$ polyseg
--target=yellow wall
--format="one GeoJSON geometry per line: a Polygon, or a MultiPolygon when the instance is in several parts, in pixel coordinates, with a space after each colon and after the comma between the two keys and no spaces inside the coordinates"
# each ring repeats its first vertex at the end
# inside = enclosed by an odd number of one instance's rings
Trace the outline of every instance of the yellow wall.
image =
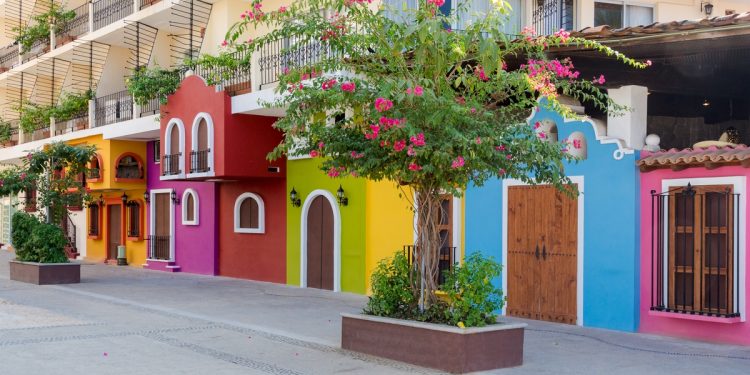
{"type": "Polygon", "coordinates": [[[399,197],[400,189],[391,181],[367,181],[366,190],[366,205],[365,214],[366,228],[365,232],[366,260],[365,264],[366,270],[366,285],[367,293],[370,294],[370,276],[380,260],[391,256],[394,252],[402,250],[404,245],[413,243],[414,231],[414,225],[410,202],[403,197],[399,197]]]}

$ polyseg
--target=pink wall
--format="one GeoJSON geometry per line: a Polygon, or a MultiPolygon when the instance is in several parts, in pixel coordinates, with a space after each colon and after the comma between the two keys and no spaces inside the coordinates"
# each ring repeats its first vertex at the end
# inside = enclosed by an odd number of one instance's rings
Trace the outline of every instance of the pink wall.
{"type": "MultiPolygon", "coordinates": [[[[736,319],[716,318],[703,318],[699,320],[687,320],[685,314],[656,312],[651,312],[651,274],[652,260],[651,237],[651,190],[662,192],[662,180],[669,179],[702,178],[721,177],[747,177],[750,173],[750,169],[743,168],[738,166],[727,166],[711,170],[701,167],[688,169],[676,172],[669,169],[659,169],[641,174],[641,240],[640,283],[641,287],[640,302],[640,322],[639,331],[644,332],[675,336],[699,340],[750,345],[750,322],[740,322],[736,319]]],[[[744,300],[748,301],[750,286],[747,276],[744,280],[739,280],[745,284],[745,293],[744,300]]],[[[748,186],[746,181],[745,187],[746,191],[737,192],[746,198],[748,193],[748,186]]],[[[749,200],[745,199],[745,213],[750,212],[749,200]]],[[[748,233],[750,221],[745,218],[745,233],[748,233]]],[[[745,241],[745,249],[749,248],[747,235],[745,241]]],[[[747,270],[748,260],[746,256],[745,264],[747,270]]]]}

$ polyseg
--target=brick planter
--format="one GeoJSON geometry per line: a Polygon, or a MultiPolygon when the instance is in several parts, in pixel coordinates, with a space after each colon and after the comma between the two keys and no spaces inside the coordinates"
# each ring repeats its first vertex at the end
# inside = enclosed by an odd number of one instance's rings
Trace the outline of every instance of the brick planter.
{"type": "Polygon", "coordinates": [[[69,263],[44,263],[24,262],[12,260],[9,261],[10,269],[10,278],[11,280],[41,285],[80,283],[80,263],[73,262],[69,263]]]}
{"type": "Polygon", "coordinates": [[[464,329],[443,325],[364,315],[350,314],[342,314],[342,348],[349,350],[455,373],[462,373],[518,366],[523,363],[523,345],[525,324],[519,323],[498,324],[486,327],[464,329]]]}

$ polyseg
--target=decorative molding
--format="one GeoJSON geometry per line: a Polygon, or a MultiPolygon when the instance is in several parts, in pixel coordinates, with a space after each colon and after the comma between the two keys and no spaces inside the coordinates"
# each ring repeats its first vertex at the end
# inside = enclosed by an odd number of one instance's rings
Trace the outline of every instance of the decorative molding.
{"type": "Polygon", "coordinates": [[[187,226],[199,226],[199,215],[200,209],[199,198],[198,194],[195,190],[191,188],[186,188],[183,193],[181,203],[181,221],[182,225],[187,226]],[[188,208],[187,198],[190,194],[193,198],[193,220],[186,220],[188,208]]]}
{"type": "Polygon", "coordinates": [[[333,224],[334,248],[334,279],[333,292],[341,292],[341,215],[337,201],[333,194],[326,190],[318,189],[311,192],[306,198],[301,211],[300,229],[301,237],[300,266],[300,287],[304,288],[307,287],[307,218],[310,207],[314,199],[318,196],[322,196],[327,199],[333,212],[334,226],[333,224]]]}

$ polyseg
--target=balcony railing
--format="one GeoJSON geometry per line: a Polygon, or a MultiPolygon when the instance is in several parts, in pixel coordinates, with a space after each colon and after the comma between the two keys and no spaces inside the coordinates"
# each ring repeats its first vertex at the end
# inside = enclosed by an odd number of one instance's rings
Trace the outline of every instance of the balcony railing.
{"type": "Polygon", "coordinates": [[[57,36],[56,47],[66,43],[75,39],[89,31],[89,3],[85,3],[74,10],[75,16],[70,22],[69,21],[61,31],[59,36],[57,36]]]}
{"type": "Polygon", "coordinates": [[[191,151],[190,173],[202,173],[210,171],[209,162],[210,149],[205,150],[191,151]]]}
{"type": "Polygon", "coordinates": [[[22,62],[25,63],[46,53],[50,51],[50,42],[49,38],[46,38],[42,40],[37,40],[30,48],[27,52],[23,54],[22,58],[22,62]]]}
{"type": "Polygon", "coordinates": [[[102,126],[133,119],[133,102],[132,97],[127,90],[126,90],[104,96],[95,99],[95,126],[102,126]]]}
{"type": "Polygon", "coordinates": [[[260,51],[258,62],[259,66],[260,86],[278,82],[280,76],[288,69],[292,69],[307,66],[321,61],[325,58],[331,56],[334,51],[319,42],[299,42],[293,39],[285,38],[263,46],[260,51]]]}
{"type": "Polygon", "coordinates": [[[171,260],[170,241],[170,236],[165,236],[149,235],[147,240],[148,242],[148,255],[149,259],[162,260],[171,260]]]}
{"type": "Polygon", "coordinates": [[[164,176],[169,176],[178,175],[182,172],[180,168],[180,159],[181,153],[176,153],[178,154],[163,155],[162,168],[163,168],[162,175],[164,176]]]}
{"type": "Polygon", "coordinates": [[[533,11],[532,17],[534,29],[538,35],[549,35],[561,29],[572,30],[574,26],[574,0],[537,0],[536,7],[533,11]]]}
{"type": "Polygon", "coordinates": [[[94,23],[94,31],[120,20],[133,13],[134,0],[100,0],[93,3],[93,9],[94,15],[93,19],[94,23]]]}
{"type": "Polygon", "coordinates": [[[0,74],[10,69],[14,66],[18,64],[19,49],[18,45],[11,44],[1,49],[0,50],[0,74]]]}
{"type": "Polygon", "coordinates": [[[143,9],[161,2],[161,0],[139,0],[139,9],[143,9]]]}
{"type": "MultiPolygon", "coordinates": [[[[194,74],[206,79],[210,79],[223,87],[223,91],[227,92],[231,96],[237,95],[250,92],[251,88],[251,69],[249,64],[234,68],[209,68],[198,65],[194,69],[194,74]]],[[[245,59],[249,52],[243,51],[237,51],[232,54],[233,59],[237,61],[245,59]]],[[[181,78],[185,79],[184,74],[188,69],[187,67],[181,71],[181,78]]]]}
{"type": "MultiPolygon", "coordinates": [[[[438,256],[438,267],[437,284],[442,285],[445,280],[445,272],[452,270],[454,263],[454,254],[457,247],[444,246],[440,248],[438,256]]],[[[414,254],[417,247],[413,245],[405,245],[403,249],[409,263],[409,264],[413,264],[414,254]]]]}
{"type": "Polygon", "coordinates": [[[157,114],[160,112],[160,107],[161,103],[159,98],[156,98],[149,100],[146,104],[140,107],[140,114],[141,116],[145,116],[157,114]]]}
{"type": "Polygon", "coordinates": [[[101,170],[98,168],[91,168],[86,170],[86,178],[90,180],[97,180],[101,178],[101,170]]]}

